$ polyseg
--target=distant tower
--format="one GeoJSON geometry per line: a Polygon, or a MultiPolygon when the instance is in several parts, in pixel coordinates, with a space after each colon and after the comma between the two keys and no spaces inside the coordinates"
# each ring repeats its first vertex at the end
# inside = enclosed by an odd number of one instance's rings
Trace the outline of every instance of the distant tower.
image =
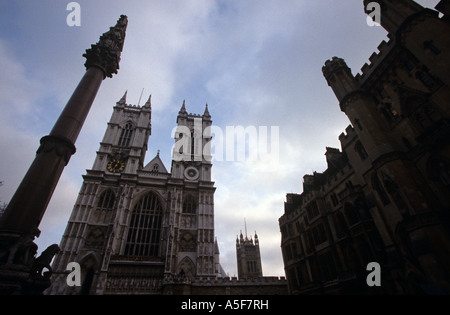
{"type": "Polygon", "coordinates": [[[245,239],[241,230],[240,236],[236,240],[236,252],[238,272],[238,279],[252,278],[263,277],[262,268],[260,252],[259,243],[258,237],[255,230],[254,240],[253,240],[247,236],[247,232],[245,230],[245,239]]]}

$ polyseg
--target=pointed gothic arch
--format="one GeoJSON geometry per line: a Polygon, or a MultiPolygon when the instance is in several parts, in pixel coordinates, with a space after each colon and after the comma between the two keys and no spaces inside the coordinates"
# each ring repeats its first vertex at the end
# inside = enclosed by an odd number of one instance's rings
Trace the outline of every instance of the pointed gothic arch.
{"type": "Polygon", "coordinates": [[[180,261],[180,262],[177,267],[177,273],[179,276],[191,279],[195,278],[196,272],[196,268],[194,262],[187,256],[180,261]]]}
{"type": "Polygon", "coordinates": [[[95,281],[95,275],[98,269],[98,260],[96,256],[91,252],[84,257],[80,260],[81,274],[81,287],[79,293],[81,295],[89,295],[91,292],[95,281]]]}
{"type": "Polygon", "coordinates": [[[113,211],[115,207],[116,201],[116,197],[114,191],[111,189],[106,189],[99,195],[93,217],[90,221],[94,223],[106,224],[111,222],[113,215],[113,211]]]}
{"type": "Polygon", "coordinates": [[[149,192],[138,201],[134,207],[132,212],[125,249],[125,255],[128,256],[151,257],[158,257],[160,254],[160,248],[162,225],[163,208],[160,198],[153,192],[149,192]]]}
{"type": "Polygon", "coordinates": [[[101,193],[97,203],[97,209],[102,210],[113,210],[115,205],[115,194],[112,189],[107,189],[101,193]]]}
{"type": "Polygon", "coordinates": [[[129,121],[122,127],[121,132],[118,143],[118,146],[127,147],[129,147],[130,146],[132,141],[131,141],[133,136],[135,127],[131,121],[129,121]]]}

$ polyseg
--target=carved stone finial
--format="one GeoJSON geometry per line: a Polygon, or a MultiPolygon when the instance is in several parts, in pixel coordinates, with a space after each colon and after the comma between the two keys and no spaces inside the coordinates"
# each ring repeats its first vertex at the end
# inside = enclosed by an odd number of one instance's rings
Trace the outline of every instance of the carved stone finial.
{"type": "Polygon", "coordinates": [[[183,103],[181,108],[178,114],[179,115],[187,115],[187,113],[185,105],[185,100],[183,100],[183,103]]]}
{"type": "Polygon", "coordinates": [[[115,26],[110,28],[110,30],[102,35],[98,43],[91,45],[91,48],[86,50],[86,53],[82,55],[87,59],[85,64],[86,70],[94,66],[100,68],[103,72],[105,77],[112,77],[113,74],[117,74],[119,67],[120,58],[124,43],[128,21],[126,15],[121,15],[120,18],[115,26]]]}
{"type": "Polygon", "coordinates": [[[211,117],[211,116],[208,109],[208,104],[206,104],[205,109],[203,116],[203,118],[208,119],[212,118],[211,117]]]}

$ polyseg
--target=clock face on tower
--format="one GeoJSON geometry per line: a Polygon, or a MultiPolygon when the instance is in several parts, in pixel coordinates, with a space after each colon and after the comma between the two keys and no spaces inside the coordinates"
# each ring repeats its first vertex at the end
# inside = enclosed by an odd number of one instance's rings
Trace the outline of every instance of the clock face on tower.
{"type": "Polygon", "coordinates": [[[186,179],[191,180],[197,180],[199,176],[199,171],[194,167],[188,167],[187,169],[186,167],[184,174],[186,179]]]}
{"type": "Polygon", "coordinates": [[[110,160],[107,165],[107,170],[112,173],[119,173],[123,171],[125,167],[125,163],[123,160],[115,159],[110,160]]]}

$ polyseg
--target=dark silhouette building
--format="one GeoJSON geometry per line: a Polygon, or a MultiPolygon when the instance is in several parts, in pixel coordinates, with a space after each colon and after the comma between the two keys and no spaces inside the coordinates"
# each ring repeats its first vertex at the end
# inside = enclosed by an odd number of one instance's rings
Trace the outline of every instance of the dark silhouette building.
{"type": "MultiPolygon", "coordinates": [[[[341,108],[352,124],[340,135],[341,149],[326,148],[327,168],[324,172],[304,176],[303,194],[287,194],[284,214],[279,220],[282,237],[281,245],[290,294],[344,294],[348,293],[379,294],[450,294],[450,244],[449,240],[450,194],[450,47],[449,0],[443,0],[436,7],[437,11],[424,8],[412,0],[379,0],[381,11],[381,25],[388,31],[389,42],[384,41],[378,46],[379,52],[369,57],[370,63],[362,66],[362,73],[354,76],[342,58],[334,57],[326,62],[322,70],[325,78],[337,97],[341,108]],[[381,286],[369,287],[365,279],[369,273],[366,269],[369,262],[378,262],[381,267],[381,286]]],[[[370,1],[364,1],[365,9],[370,1]]]]}

